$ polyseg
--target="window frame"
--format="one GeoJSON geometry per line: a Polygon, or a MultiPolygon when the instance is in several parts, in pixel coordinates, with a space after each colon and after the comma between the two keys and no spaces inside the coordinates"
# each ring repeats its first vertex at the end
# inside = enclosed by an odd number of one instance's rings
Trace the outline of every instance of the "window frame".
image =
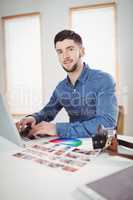
{"type": "MultiPolygon", "coordinates": [[[[4,64],[5,68],[4,73],[4,80],[5,92],[7,100],[8,100],[8,95],[9,97],[8,90],[8,81],[7,74],[8,72],[7,68],[6,55],[5,42],[6,44],[5,37],[5,20],[24,17],[38,16],[40,20],[40,40],[41,38],[41,16],[40,12],[33,12],[29,13],[24,13],[13,15],[5,16],[1,17],[2,21],[2,28],[3,32],[2,33],[3,37],[3,41],[4,57],[4,64]]],[[[12,118],[16,118],[25,117],[23,116],[27,115],[32,113],[19,112],[15,112],[10,114],[14,117],[12,118]]],[[[42,96],[42,101],[44,96],[43,89],[43,76],[41,72],[41,76],[42,90],[41,92],[42,96]]],[[[41,70],[43,73],[42,58],[42,45],[41,45],[42,43],[40,42],[41,59],[41,70]]],[[[8,104],[8,108],[10,111],[10,107],[8,104]]]]}
{"type": "Polygon", "coordinates": [[[115,45],[115,70],[116,80],[115,78],[116,84],[116,90],[118,93],[120,82],[120,68],[118,62],[118,43],[117,28],[117,12],[116,12],[117,10],[116,3],[114,2],[111,3],[95,4],[86,5],[82,6],[75,6],[70,8],[69,11],[69,26],[71,30],[72,28],[72,13],[75,11],[81,11],[86,10],[99,8],[103,8],[112,7],[114,9],[115,17],[115,25],[114,23],[115,29],[115,42],[116,40],[115,45]]]}

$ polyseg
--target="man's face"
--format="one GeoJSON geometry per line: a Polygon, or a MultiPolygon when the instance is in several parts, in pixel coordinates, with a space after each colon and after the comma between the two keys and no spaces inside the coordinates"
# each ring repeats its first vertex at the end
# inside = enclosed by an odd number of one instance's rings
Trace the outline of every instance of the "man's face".
{"type": "Polygon", "coordinates": [[[81,46],[80,44],[74,42],[74,41],[70,39],[66,39],[62,41],[58,41],[56,44],[56,50],[58,55],[59,61],[63,67],[65,71],[70,72],[74,72],[78,67],[79,61],[80,63],[81,58],[84,54],[84,50],[81,46]]]}

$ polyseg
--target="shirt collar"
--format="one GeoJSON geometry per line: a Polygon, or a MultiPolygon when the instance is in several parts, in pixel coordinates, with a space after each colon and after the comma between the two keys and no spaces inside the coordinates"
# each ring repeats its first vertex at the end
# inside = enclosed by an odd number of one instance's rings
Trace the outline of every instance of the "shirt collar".
{"type": "MultiPolygon", "coordinates": [[[[78,81],[82,83],[84,83],[84,82],[88,76],[89,66],[85,63],[83,63],[84,67],[83,65],[83,69],[79,77],[76,82],[78,81]]],[[[67,75],[66,82],[66,83],[70,85],[71,83],[69,78],[67,75]]]]}

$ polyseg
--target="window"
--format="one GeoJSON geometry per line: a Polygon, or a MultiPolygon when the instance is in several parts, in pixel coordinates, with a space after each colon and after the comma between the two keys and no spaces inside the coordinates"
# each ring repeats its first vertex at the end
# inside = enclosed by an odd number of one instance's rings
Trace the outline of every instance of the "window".
{"type": "Polygon", "coordinates": [[[27,14],[15,16],[4,17],[3,20],[4,26],[5,48],[6,75],[6,85],[7,99],[10,111],[14,115],[19,115],[28,114],[34,112],[40,108],[42,103],[42,80],[41,61],[41,57],[40,34],[40,13],[32,13],[31,14],[27,14]]]}
{"type": "Polygon", "coordinates": [[[85,60],[90,66],[111,73],[114,78],[118,80],[118,77],[116,64],[116,39],[115,18],[115,6],[114,2],[109,4],[97,5],[79,8],[71,8],[70,12],[71,22],[71,28],[79,33],[83,37],[83,41],[84,45],[86,51],[85,60]]]}

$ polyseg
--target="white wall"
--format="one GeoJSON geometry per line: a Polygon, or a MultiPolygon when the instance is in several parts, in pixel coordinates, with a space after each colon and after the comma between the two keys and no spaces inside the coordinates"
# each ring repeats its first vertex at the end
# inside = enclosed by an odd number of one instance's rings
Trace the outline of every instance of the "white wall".
{"type": "Polygon", "coordinates": [[[133,82],[133,77],[132,79],[133,71],[133,1],[131,0],[119,0],[118,3],[118,25],[117,23],[118,31],[118,50],[119,50],[118,54],[120,70],[120,83],[121,93],[123,93],[123,103],[125,106],[126,121],[125,132],[129,135],[133,135],[133,124],[132,120],[133,114],[133,88],[132,90],[133,82]]]}
{"type": "MultiPolygon", "coordinates": [[[[110,0],[64,0],[25,0],[21,1],[15,0],[0,0],[0,16],[5,16],[38,11],[41,12],[42,50],[42,56],[44,84],[44,99],[46,103],[54,88],[57,84],[59,80],[62,80],[65,76],[65,74],[58,62],[56,54],[54,50],[53,39],[55,34],[59,31],[63,29],[69,28],[69,8],[72,7],[92,4],[101,3],[114,2],[110,0]]],[[[132,129],[133,127],[131,122],[133,110],[132,105],[133,98],[132,89],[132,77],[133,68],[131,67],[133,63],[132,57],[133,47],[133,42],[132,38],[133,32],[133,26],[132,22],[133,14],[133,0],[117,0],[118,6],[118,25],[117,23],[118,31],[118,54],[120,69],[120,75],[121,91],[127,94],[121,99],[122,103],[126,106],[126,122],[126,127],[125,132],[129,135],[133,135],[132,129]]],[[[0,90],[4,91],[4,65],[2,44],[1,33],[1,28],[0,31],[0,90]]],[[[58,120],[66,120],[66,115],[64,112],[59,115],[58,120]]]]}
{"type": "Polygon", "coordinates": [[[5,75],[4,70],[5,69],[4,64],[4,56],[3,45],[3,41],[2,32],[3,34],[2,27],[2,21],[0,18],[0,89],[1,93],[4,93],[5,88],[4,83],[4,79],[5,75]]]}

